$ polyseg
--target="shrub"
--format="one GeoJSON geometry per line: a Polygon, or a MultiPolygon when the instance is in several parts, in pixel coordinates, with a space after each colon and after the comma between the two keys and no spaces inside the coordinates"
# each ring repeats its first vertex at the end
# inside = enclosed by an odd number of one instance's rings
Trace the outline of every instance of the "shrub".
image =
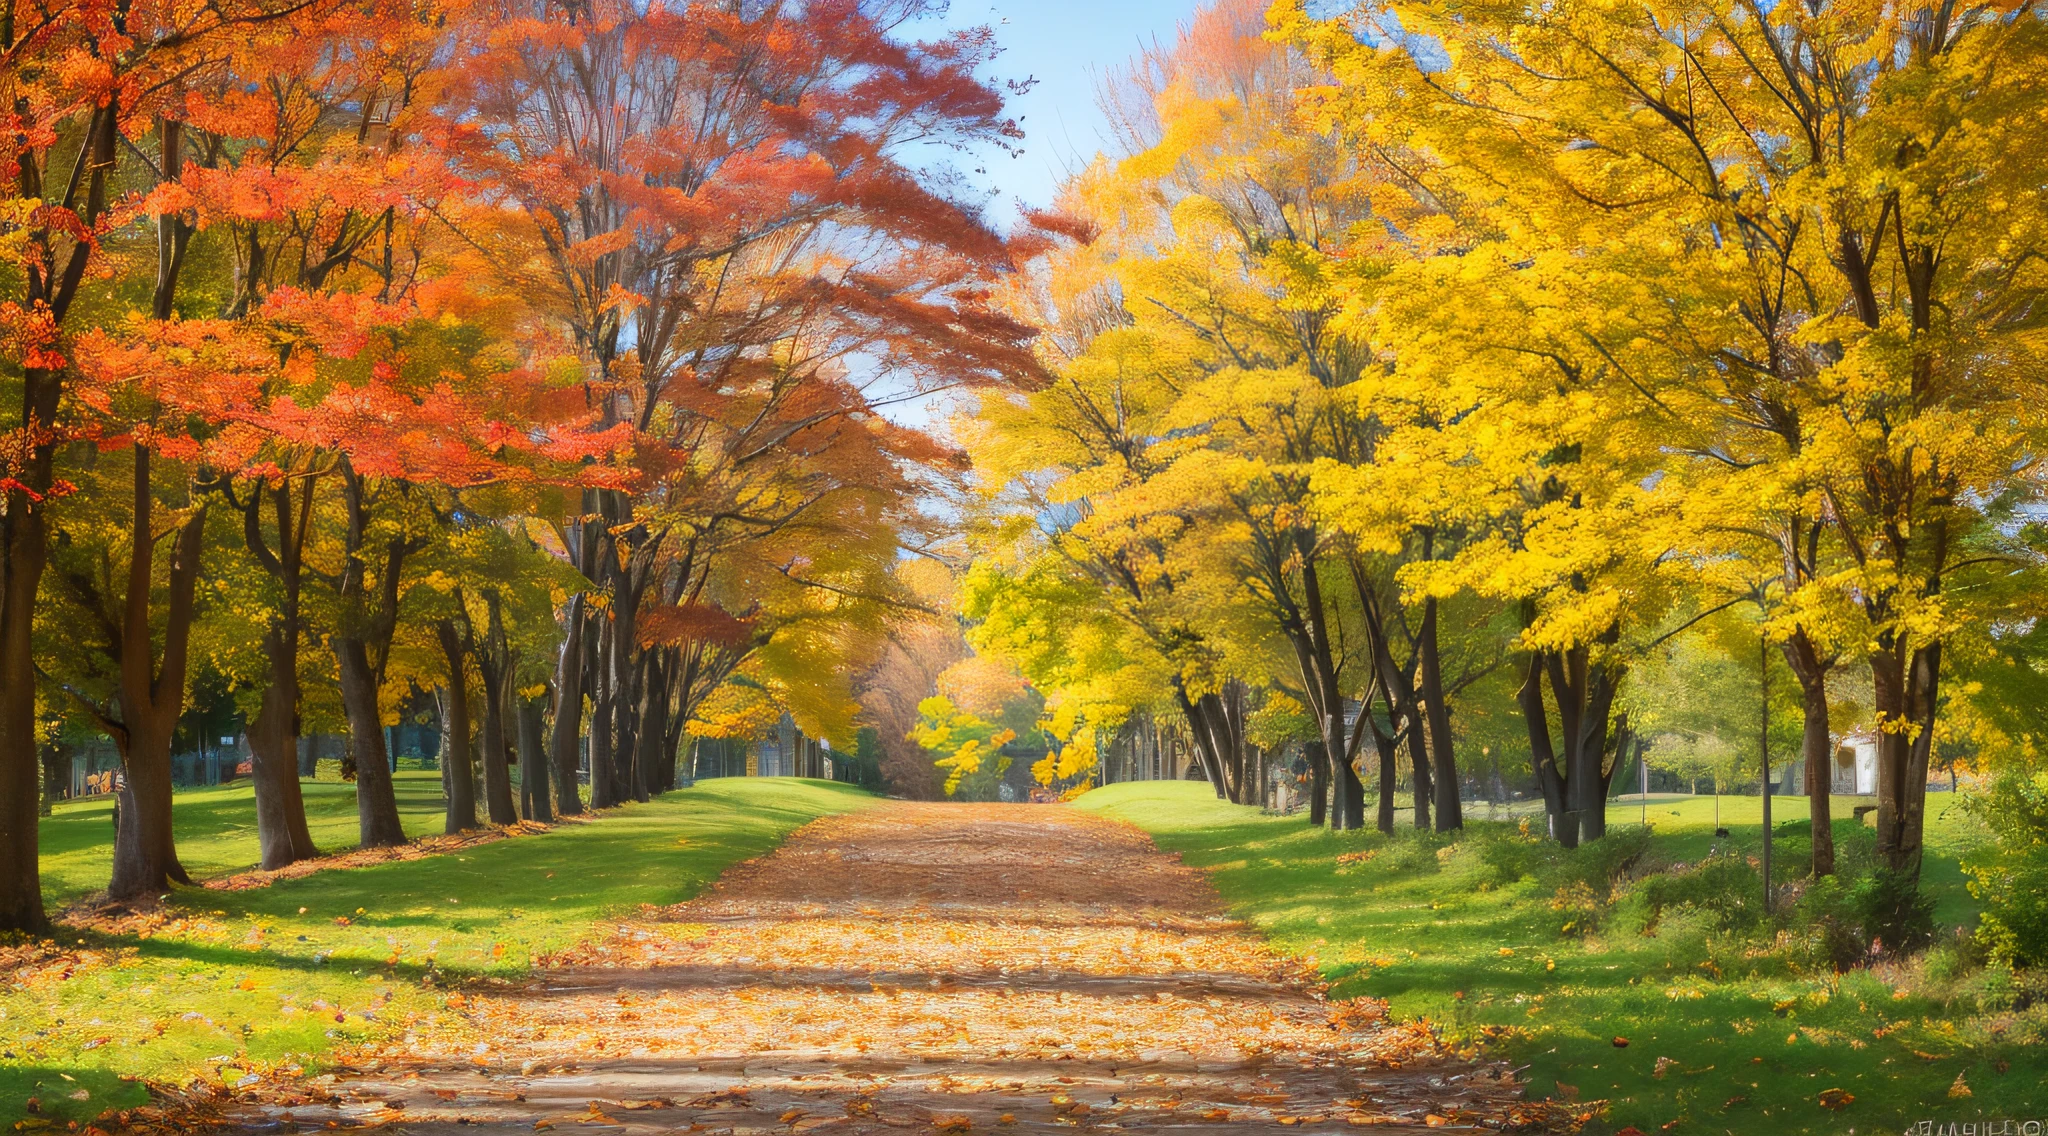
{"type": "Polygon", "coordinates": [[[1854,903],[1851,885],[1836,875],[1811,880],[1791,912],[1795,926],[1805,931],[1815,953],[1836,972],[1847,971],[1863,959],[1868,945],[1862,931],[1863,921],[1854,903]]]}
{"type": "Polygon", "coordinates": [[[1507,885],[1538,874],[1554,862],[1561,850],[1555,844],[1529,834],[1525,823],[1519,831],[1493,830],[1481,839],[1479,849],[1480,859],[1486,866],[1492,879],[1498,884],[1507,885]]]}
{"type": "Polygon", "coordinates": [[[1442,868],[1442,861],[1438,855],[1440,848],[1449,846],[1445,838],[1429,832],[1412,831],[1396,836],[1385,848],[1378,860],[1391,872],[1405,875],[1438,873],[1442,868]]]}
{"type": "Polygon", "coordinates": [[[1629,892],[1646,907],[1645,930],[1654,928],[1668,910],[1684,908],[1702,913],[1717,931],[1743,930],[1762,922],[1763,914],[1760,873],[1744,857],[1731,853],[1718,853],[1703,860],[1691,868],[1650,875],[1635,883],[1629,892]]]}
{"type": "Polygon", "coordinates": [[[1549,905],[1552,912],[1562,917],[1560,933],[1566,935],[1586,935],[1597,929],[1604,905],[1590,886],[1582,881],[1567,887],[1558,887],[1549,905]]]}
{"type": "Polygon", "coordinates": [[[1637,826],[1611,828],[1605,837],[1566,851],[1552,841],[1530,834],[1526,824],[1516,831],[1494,831],[1480,840],[1479,855],[1495,882],[1505,885],[1527,878],[1537,879],[1547,890],[1572,890],[1580,884],[1605,898],[1619,878],[1642,859],[1650,844],[1650,830],[1637,826]]]}
{"type": "Polygon", "coordinates": [[[1571,851],[1562,851],[1542,877],[1544,883],[1554,888],[1569,889],[1581,884],[1602,896],[1608,895],[1616,881],[1640,863],[1649,848],[1651,837],[1650,830],[1639,825],[1611,829],[1603,838],[1583,844],[1571,851]]]}
{"type": "Polygon", "coordinates": [[[1969,796],[1966,806],[1990,828],[1995,840],[1966,858],[1964,867],[1971,877],[1970,892],[1986,904],[1978,933],[1993,956],[2020,968],[2048,964],[2048,773],[2015,769],[2001,774],[1986,791],[1969,796]]]}
{"type": "Polygon", "coordinates": [[[1911,953],[1930,944],[1934,937],[1934,899],[1920,891],[1917,873],[1903,873],[1881,868],[1853,886],[1852,897],[1865,936],[1874,948],[1893,954],[1911,953]]]}

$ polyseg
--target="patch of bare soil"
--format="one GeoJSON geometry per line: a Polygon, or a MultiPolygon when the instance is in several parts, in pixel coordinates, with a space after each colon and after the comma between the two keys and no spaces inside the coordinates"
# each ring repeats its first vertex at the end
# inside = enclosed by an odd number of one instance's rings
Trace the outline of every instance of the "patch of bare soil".
{"type": "Polygon", "coordinates": [[[1544,1120],[1504,1066],[1457,1058],[1420,1023],[1390,1023],[1376,1001],[1330,1002],[1310,969],[1277,955],[1226,914],[1209,883],[1124,824],[1060,807],[900,804],[814,822],[769,856],[734,868],[700,899],[610,924],[519,989],[452,996],[461,1025],[408,1035],[346,1054],[337,1073],[267,1083],[205,1118],[224,1128],[257,1129],[379,1126],[406,1133],[586,1131],[745,1133],[1020,1132],[1200,1129],[1225,1132],[1528,1127],[1544,1120]]]}

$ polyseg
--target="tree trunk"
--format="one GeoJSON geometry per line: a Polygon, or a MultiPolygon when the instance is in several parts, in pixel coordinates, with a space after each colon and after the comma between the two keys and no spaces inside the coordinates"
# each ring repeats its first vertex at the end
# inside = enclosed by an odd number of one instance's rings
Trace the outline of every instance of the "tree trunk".
{"type": "Polygon", "coordinates": [[[1414,811],[1413,824],[1417,830],[1428,830],[1431,826],[1430,815],[1434,792],[1427,749],[1426,726],[1411,704],[1407,738],[1412,780],[1411,791],[1414,811]]]}
{"type": "Polygon", "coordinates": [[[1542,684],[1547,662],[1545,651],[1531,652],[1527,677],[1517,693],[1517,701],[1522,711],[1531,746],[1532,768],[1543,796],[1551,836],[1566,848],[1575,848],[1579,841],[1578,815],[1566,808],[1563,779],[1558,768],[1544,701],[1542,684]]]}
{"type": "MultiPolygon", "coordinates": [[[[0,618],[0,931],[40,933],[48,929],[39,872],[37,683],[31,627],[40,583],[48,561],[47,496],[53,485],[54,428],[63,392],[65,370],[25,366],[21,372],[21,419],[4,432],[31,443],[13,456],[19,472],[0,487],[0,618]]],[[[116,94],[94,112],[79,147],[91,150],[82,203],[76,198],[77,182],[53,203],[70,210],[87,232],[95,231],[107,208],[109,179],[115,168],[121,106],[116,94]]],[[[23,308],[47,312],[53,325],[62,325],[100,243],[73,236],[68,251],[58,257],[55,242],[48,244],[50,272],[29,275],[23,308]]]]}
{"type": "Polygon", "coordinates": [[[451,835],[479,827],[476,805],[475,778],[471,757],[472,730],[468,691],[467,646],[450,618],[437,621],[435,629],[447,666],[447,680],[441,694],[446,745],[442,757],[448,789],[445,807],[444,832],[451,835]]]}
{"type": "Polygon", "coordinates": [[[379,686],[366,643],[360,639],[337,635],[332,640],[337,659],[339,682],[355,767],[361,848],[371,848],[404,845],[407,841],[397,807],[379,707],[379,686]]]}
{"type": "Polygon", "coordinates": [[[607,808],[619,803],[618,780],[613,770],[615,759],[615,702],[620,696],[611,666],[616,627],[615,620],[600,617],[594,663],[595,680],[592,718],[589,741],[589,773],[592,808],[607,808]]]}
{"type": "Polygon", "coordinates": [[[73,748],[68,742],[57,740],[45,744],[41,751],[42,786],[40,816],[52,816],[54,805],[64,799],[68,793],[73,764],[73,748]]]}
{"type": "Polygon", "coordinates": [[[1873,685],[1873,707],[1877,721],[1876,742],[1878,806],[1877,811],[1877,851],[1886,868],[1898,873],[1912,866],[1905,847],[1903,806],[1907,795],[1906,779],[1910,763],[1911,739],[1900,729],[1909,719],[1906,663],[1902,646],[1894,642],[1883,644],[1871,658],[1873,685]]]}
{"type": "Polygon", "coordinates": [[[480,744],[480,763],[484,777],[486,806],[492,825],[515,825],[520,819],[511,788],[510,775],[511,756],[504,724],[505,716],[501,702],[502,688],[496,691],[487,683],[483,692],[483,714],[480,744]]]}
{"type": "Polygon", "coordinates": [[[514,825],[519,819],[510,784],[510,756],[504,726],[511,696],[509,686],[514,662],[503,623],[501,597],[495,589],[484,592],[488,616],[485,641],[476,651],[482,679],[483,709],[481,763],[484,774],[487,808],[493,825],[514,825]]]}
{"type": "Polygon", "coordinates": [[[1374,738],[1379,761],[1379,789],[1377,809],[1377,827],[1380,832],[1390,835],[1394,832],[1397,788],[1398,756],[1396,739],[1380,731],[1375,721],[1369,725],[1374,738]]]}
{"type": "Polygon", "coordinates": [[[1321,739],[1305,743],[1304,749],[1310,768],[1310,819],[1313,826],[1322,826],[1329,818],[1329,762],[1327,749],[1321,739]]]}
{"type": "Polygon", "coordinates": [[[564,640],[558,660],[554,685],[555,711],[550,753],[556,792],[556,809],[561,816],[574,815],[582,812],[577,775],[581,742],[583,689],[584,596],[578,592],[568,605],[564,640]]]}
{"type": "MultiPolygon", "coordinates": [[[[1353,761],[1344,756],[1346,746],[1331,763],[1334,776],[1333,799],[1333,828],[1340,819],[1342,830],[1358,830],[1364,828],[1364,786],[1353,761]]],[[[1335,732],[1339,738],[1343,737],[1341,728],[1335,732]]]]}
{"type": "Polygon", "coordinates": [[[1434,787],[1435,825],[1437,831],[1449,831],[1463,828],[1459,778],[1456,765],[1448,704],[1444,688],[1438,642],[1437,599],[1426,598],[1418,645],[1421,707],[1425,716],[1433,762],[1432,777],[1434,787]]]}
{"type": "Polygon", "coordinates": [[[295,510],[291,483],[254,487],[242,511],[244,544],[283,590],[278,609],[272,613],[264,644],[268,674],[259,712],[248,731],[262,868],[273,870],[319,854],[310,836],[304,808],[298,752],[300,688],[297,666],[300,641],[304,543],[310,527],[315,478],[301,478],[299,503],[295,510]],[[264,535],[262,521],[266,505],[272,513],[277,533],[277,547],[274,553],[264,535]]]}
{"type": "Polygon", "coordinates": [[[162,657],[159,665],[150,619],[156,537],[153,525],[152,454],[148,446],[135,446],[129,571],[118,643],[113,644],[119,674],[116,699],[121,717],[114,737],[121,750],[125,774],[109,896],[122,899],[161,893],[173,882],[191,882],[176,855],[172,816],[171,750],[176,723],[184,705],[186,664],[203,543],[205,506],[198,508],[179,529],[172,547],[162,657]]]}
{"type": "Polygon", "coordinates": [[[1797,628],[1781,647],[1787,661],[1801,687],[1803,712],[1802,755],[1806,768],[1805,786],[1809,799],[1812,842],[1812,874],[1817,877],[1835,873],[1835,850],[1832,832],[1831,793],[1833,749],[1826,689],[1827,670],[1809,636],[1797,628]]]}
{"type": "Polygon", "coordinates": [[[406,558],[424,545],[395,534],[384,547],[381,575],[375,580],[376,604],[372,607],[367,559],[371,524],[368,486],[343,457],[337,464],[347,516],[346,559],[338,592],[341,608],[341,629],[332,637],[344,710],[350,730],[350,757],[355,766],[361,848],[403,845],[407,842],[396,804],[392,757],[386,746],[380,704],[384,665],[397,624],[401,575],[406,558]]]}
{"type": "Polygon", "coordinates": [[[1566,751],[1564,772],[1567,806],[1576,814],[1579,839],[1582,843],[1605,836],[1607,781],[1605,763],[1616,680],[1607,666],[1593,667],[1588,647],[1576,647],[1564,652],[1548,654],[1546,664],[1557,701],[1566,751]]]}
{"type": "Polygon", "coordinates": [[[549,774],[543,743],[546,701],[544,696],[522,699],[517,709],[518,749],[521,770],[523,815],[527,819],[543,823],[551,823],[554,816],[550,807],[549,774]]]}
{"type": "Polygon", "coordinates": [[[311,838],[303,802],[297,751],[299,686],[297,671],[298,639],[295,615],[278,615],[266,633],[264,647],[269,673],[258,715],[248,728],[261,867],[271,871],[319,854],[311,838]]]}
{"type": "MultiPolygon", "coordinates": [[[[47,559],[46,506],[33,500],[27,488],[5,488],[6,514],[0,517],[0,533],[5,535],[4,563],[0,563],[0,930],[40,935],[48,926],[40,885],[36,685],[31,626],[40,579],[47,559]]],[[[49,462],[43,446],[30,459],[39,470],[23,480],[47,488],[49,462]]],[[[30,380],[29,401],[38,403],[39,384],[30,380]]]]}
{"type": "Polygon", "coordinates": [[[1323,737],[1332,783],[1331,828],[1351,831],[1363,827],[1363,785],[1350,758],[1343,726],[1343,697],[1313,544],[1305,534],[1297,536],[1297,551],[1302,560],[1301,573],[1303,592],[1300,630],[1306,638],[1296,649],[1304,662],[1303,677],[1311,694],[1311,707],[1323,737]]]}
{"type": "Polygon", "coordinates": [[[1917,881],[1923,854],[1925,798],[1939,690],[1940,644],[1934,643],[1908,653],[1897,644],[1887,645],[1872,661],[1879,729],[1878,738],[1878,852],[1888,870],[1917,881]]]}
{"type": "Polygon", "coordinates": [[[614,721],[612,743],[615,800],[647,800],[641,760],[643,755],[639,742],[646,682],[645,652],[637,649],[636,612],[638,595],[630,589],[630,580],[621,579],[620,584],[627,592],[626,602],[621,603],[616,596],[612,624],[610,660],[614,721]]]}
{"type": "Polygon", "coordinates": [[[666,743],[669,690],[660,652],[652,649],[642,652],[644,664],[640,678],[641,694],[640,714],[636,730],[635,765],[636,799],[644,800],[664,790],[660,759],[666,743]]]}
{"type": "Polygon", "coordinates": [[[1218,800],[1230,800],[1229,787],[1225,778],[1223,763],[1213,749],[1215,740],[1211,735],[1200,700],[1191,699],[1184,687],[1176,677],[1174,684],[1176,698],[1188,728],[1190,741],[1194,749],[1196,759],[1218,800]]]}
{"type": "Polygon", "coordinates": [[[118,799],[113,867],[108,893],[112,899],[130,899],[161,894],[169,889],[172,882],[191,883],[175,851],[170,765],[171,731],[152,723],[127,727],[122,751],[124,778],[118,799]]]}
{"type": "Polygon", "coordinates": [[[690,698],[693,668],[681,650],[671,647],[667,670],[669,676],[671,704],[667,711],[662,764],[665,791],[673,790],[679,785],[685,769],[684,755],[689,744],[686,729],[692,709],[690,698]]]}

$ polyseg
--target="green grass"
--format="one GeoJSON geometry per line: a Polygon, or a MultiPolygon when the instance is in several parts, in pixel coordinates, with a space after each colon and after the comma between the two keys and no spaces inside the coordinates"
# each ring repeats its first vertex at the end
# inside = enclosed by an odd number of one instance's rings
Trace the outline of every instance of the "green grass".
{"type": "MultiPolygon", "coordinates": [[[[194,879],[217,876],[256,867],[258,858],[251,782],[246,779],[229,785],[182,790],[175,795],[174,829],[181,861],[194,879]]],[[[112,864],[112,797],[100,797],[62,803],[41,823],[41,870],[46,902],[55,909],[106,887],[112,864]]],[[[340,781],[331,762],[322,779],[301,782],[309,824],[316,846],[327,854],[357,847],[359,829],[354,784],[340,781]]],[[[407,834],[414,837],[440,833],[444,827],[444,807],[439,773],[401,769],[395,776],[395,793],[407,834]]]]}
{"type": "MultiPolygon", "coordinates": [[[[170,1084],[203,1078],[231,1083],[270,1064],[291,1061],[313,1066],[336,1044],[377,1036],[444,1011],[447,986],[524,976],[534,956],[569,946],[609,912],[687,900],[732,863],[769,852],[789,831],[819,816],[863,807],[872,799],[846,785],[782,778],[709,780],[642,805],[627,805],[595,821],[417,860],[323,872],[243,892],[179,889],[171,907],[189,923],[171,934],[86,939],[80,949],[120,951],[121,961],[68,978],[0,992],[0,1127],[24,1118],[31,1095],[57,1127],[144,1102],[140,1078],[170,1084]]],[[[244,867],[253,854],[246,791],[210,790],[179,796],[180,835],[188,866],[244,867]]],[[[51,857],[58,886],[81,887],[94,852],[79,842],[51,857]]]]}
{"type": "MultiPolygon", "coordinates": [[[[1919,963],[1839,974],[1808,962],[1795,945],[1708,931],[1701,921],[1667,914],[1653,938],[1615,922],[1590,935],[1565,934],[1552,890],[1529,878],[1503,885],[1481,854],[1485,839],[1513,833],[1513,821],[1486,821],[1483,805],[1463,838],[1337,834],[1216,800],[1204,784],[1149,782],[1106,787],[1075,803],[1134,823],[1210,877],[1229,904],[1284,951],[1313,959],[1339,995],[1385,997],[1397,1018],[1426,1017],[1452,1039],[1525,1066],[1532,1097],[1566,1094],[1611,1102],[1594,1132],[1632,1125],[1650,1132],[1679,1119],[1674,1131],[1824,1133],[1897,1131],[1922,1119],[2037,1118],[2048,1112],[2048,1046],[2037,1044],[2042,1012],[1980,1013],[1976,992],[1996,985],[2000,973],[1960,967],[1954,947],[1936,948],[1919,963]],[[1857,1099],[1839,1115],[1820,1108],[1819,1093],[1844,1088],[1857,1099]],[[1966,1101],[1947,1097],[1959,1072],[1975,1095],[1966,1101]],[[1338,855],[1376,848],[1370,861],[1340,867],[1338,855]]],[[[1983,835],[1946,796],[1930,798],[1930,852],[1924,875],[1948,931],[1975,918],[1955,857],[1983,835]]],[[[1695,864],[1714,845],[1713,799],[1653,799],[1648,807],[1654,859],[1695,864]]],[[[1804,870],[1806,801],[1777,798],[1773,817],[1785,854],[1781,879],[1804,870]]],[[[1753,853],[1761,842],[1760,800],[1723,797],[1720,814],[1735,849],[1753,853]]],[[[1635,823],[1641,810],[1633,804],[1611,811],[1611,824],[1635,823]]],[[[1837,840],[1851,846],[1863,835],[1841,819],[1837,840]]]]}

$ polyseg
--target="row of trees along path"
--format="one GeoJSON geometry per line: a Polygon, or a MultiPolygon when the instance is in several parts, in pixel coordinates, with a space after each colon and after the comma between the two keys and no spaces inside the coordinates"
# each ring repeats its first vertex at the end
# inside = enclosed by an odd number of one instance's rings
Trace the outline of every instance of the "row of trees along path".
{"type": "Polygon", "coordinates": [[[0,305],[7,421],[0,424],[0,930],[46,928],[37,857],[38,748],[53,731],[111,736],[125,772],[110,896],[142,901],[186,880],[171,826],[171,744],[199,666],[211,667],[247,700],[262,866],[273,869],[315,855],[299,793],[296,741],[315,715],[347,732],[363,847],[403,844],[384,727],[394,699],[438,687],[451,737],[482,760],[451,763],[448,831],[609,805],[670,787],[687,726],[729,677],[794,707],[812,734],[851,734],[847,675],[902,597],[895,551],[926,541],[915,486],[957,455],[877,413],[888,395],[1038,381],[1029,329],[990,306],[991,283],[1040,245],[995,233],[927,155],[1013,139],[985,28],[919,41],[901,33],[915,5],[303,0],[130,4],[123,0],[61,0],[12,6],[0,24],[0,86],[11,109],[0,164],[15,193],[0,211],[5,278],[24,287],[0,305]]]}
{"type": "Polygon", "coordinates": [[[1842,691],[1861,689],[1876,743],[1876,846],[1893,924],[1914,924],[1931,756],[1943,737],[2023,753],[2023,731],[1994,739],[1973,723],[2030,702],[1998,676],[2029,673],[2026,621],[2042,591],[2026,515],[2038,495],[2041,251],[2048,236],[2040,169],[2048,40],[2038,7],[1708,3],[1681,23],[1642,5],[1380,5],[1217,0],[1107,84],[1111,151],[1068,180],[1057,203],[1077,233],[1014,289],[1061,381],[979,406],[969,446],[995,501],[988,545],[963,586],[976,648],[1012,659],[1047,696],[1115,727],[1134,704],[1179,718],[1218,797],[1256,804],[1265,790],[1245,747],[1298,744],[1310,767],[1314,822],[1393,831],[1399,776],[1416,826],[1457,830],[1475,750],[1527,754],[1552,837],[1567,848],[1604,836],[1613,778],[1674,730],[1641,679],[1675,637],[1735,622],[1794,678],[1817,876],[1833,872],[1830,784],[1842,691]],[[1377,769],[1378,813],[1369,820],[1361,770],[1377,769]]]}

